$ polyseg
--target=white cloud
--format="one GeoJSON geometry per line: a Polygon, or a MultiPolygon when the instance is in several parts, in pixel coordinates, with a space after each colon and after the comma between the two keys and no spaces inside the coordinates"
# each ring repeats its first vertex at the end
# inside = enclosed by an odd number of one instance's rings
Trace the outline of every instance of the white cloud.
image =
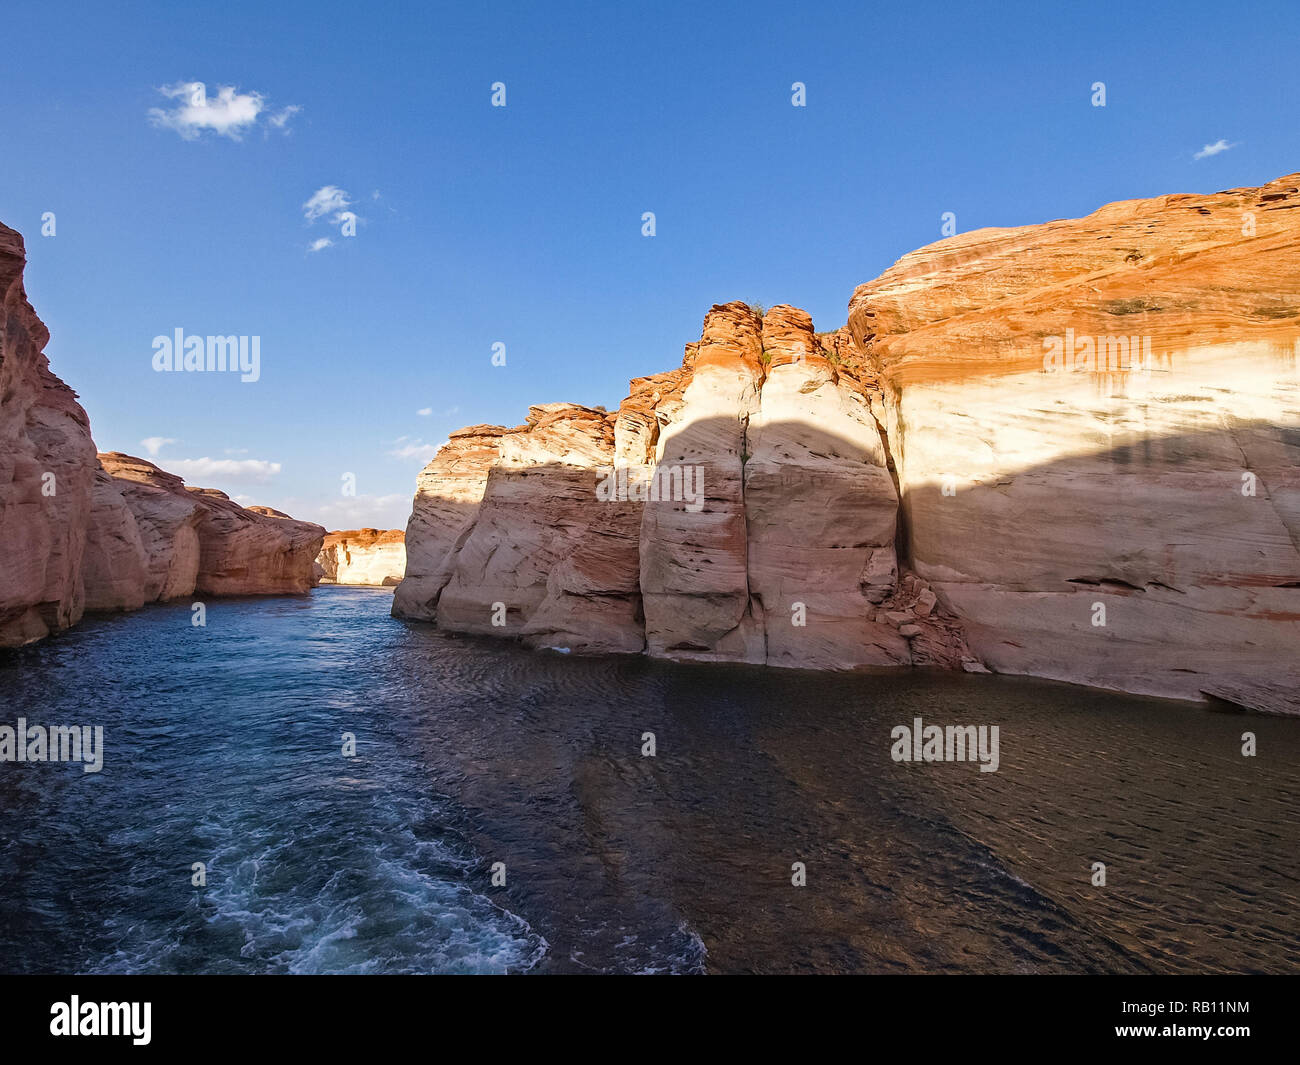
{"type": "Polygon", "coordinates": [[[270,125],[287,132],[286,127],[288,122],[293,116],[301,111],[301,107],[297,105],[289,105],[273,115],[268,115],[268,121],[270,125]]]}
{"type": "Polygon", "coordinates": [[[178,442],[176,439],[157,436],[153,436],[140,441],[140,443],[146,450],[150,456],[156,458],[164,446],[178,442]]]}
{"type": "Polygon", "coordinates": [[[416,414],[422,417],[426,417],[431,416],[433,412],[431,407],[427,407],[418,410],[416,414]]]}
{"type": "Polygon", "coordinates": [[[328,214],[339,214],[352,204],[346,191],[332,185],[320,187],[302,206],[307,221],[313,222],[328,214]]]}
{"type": "Polygon", "coordinates": [[[412,438],[403,436],[393,442],[394,448],[386,453],[391,457],[402,459],[418,459],[423,465],[428,463],[443,445],[425,443],[419,438],[412,438]]]}
{"type": "Polygon", "coordinates": [[[319,238],[312,242],[308,249],[311,252],[319,252],[325,248],[333,246],[333,240],[329,238],[319,238]]]}
{"type": "MultiPolygon", "coordinates": [[[[162,95],[177,102],[171,109],[151,108],[147,114],[155,127],[171,129],[187,140],[195,140],[206,130],[236,140],[257,124],[259,118],[267,109],[264,95],[254,91],[242,93],[232,86],[218,86],[215,95],[209,95],[203,82],[182,82],[158,89],[162,95]]],[[[290,118],[301,109],[296,105],[289,105],[268,119],[278,129],[284,130],[290,118]]]]}
{"type": "Polygon", "coordinates": [[[1221,139],[1211,144],[1207,144],[1199,151],[1195,153],[1194,158],[1198,160],[1219,154],[1228,150],[1237,145],[1228,143],[1225,139],[1221,139]]]}
{"type": "Polygon", "coordinates": [[[202,487],[201,482],[213,478],[244,483],[267,483],[283,469],[280,463],[254,459],[240,460],[203,457],[196,459],[172,459],[167,462],[167,469],[181,476],[188,482],[202,487]]]}

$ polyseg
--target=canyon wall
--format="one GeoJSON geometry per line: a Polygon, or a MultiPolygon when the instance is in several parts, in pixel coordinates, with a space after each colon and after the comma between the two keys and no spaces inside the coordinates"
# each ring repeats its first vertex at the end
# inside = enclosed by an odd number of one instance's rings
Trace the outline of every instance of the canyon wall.
{"type": "Polygon", "coordinates": [[[315,563],[321,567],[320,583],[374,586],[391,586],[399,583],[406,568],[406,555],[403,532],[399,530],[366,529],[330,532],[325,537],[315,563]]]}
{"type": "Polygon", "coordinates": [[[0,572],[0,647],[26,643],[75,624],[83,614],[84,600],[81,570],[96,481],[95,449],[86,415],[73,391],[51,373],[43,351],[50,335],[27,300],[23,282],[25,248],[19,233],[0,223],[0,533],[4,559],[0,572]]]}
{"type": "Polygon", "coordinates": [[[124,611],[180,596],[303,593],[314,585],[313,564],[326,530],[262,508],[243,508],[218,491],[191,488],[147,461],[117,454],[97,454],[87,417],[74,392],[50,371],[44,349],[50,335],[26,298],[23,282],[25,248],[18,232],[0,224],[0,496],[0,543],[5,557],[0,572],[0,648],[28,643],[76,624],[85,611],[124,611]]]}
{"type": "Polygon", "coordinates": [[[457,433],[420,476],[407,536],[408,570],[393,613],[459,631],[518,637],[537,646],[832,669],[921,664],[1025,674],[1180,699],[1249,689],[1258,704],[1296,687],[1300,623],[1300,196],[1295,175],[1260,188],[1112,204],[1083,219],[963,234],[916,251],[852,295],[846,328],[817,335],[805,312],[781,305],[761,318],[742,302],[714,306],[679,370],[636,380],[617,413],[562,404],[535,407],[519,428],[480,426],[457,433]]]}
{"type": "Polygon", "coordinates": [[[457,433],[421,473],[407,534],[408,574],[394,597],[394,616],[427,620],[453,631],[518,637],[530,645],[588,652],[640,652],[676,660],[744,662],[838,670],[933,661],[979,668],[961,641],[960,631],[915,576],[900,574],[895,551],[897,498],[873,404],[885,410],[863,367],[848,365],[848,334],[817,336],[806,313],[784,305],[760,315],[739,302],[714,306],[678,370],[635,380],[617,412],[560,403],[532,407],[526,423],[512,429],[482,425],[457,433]]]}
{"type": "Polygon", "coordinates": [[[1205,689],[1245,686],[1278,692],[1296,688],[1300,631],[1300,195],[1295,174],[1260,188],[1112,204],[1083,219],[967,233],[915,251],[851,297],[848,320],[856,348],[878,373],[902,498],[907,553],[916,570],[963,620],[971,647],[990,668],[1142,693],[1195,698],[1205,689]]]}

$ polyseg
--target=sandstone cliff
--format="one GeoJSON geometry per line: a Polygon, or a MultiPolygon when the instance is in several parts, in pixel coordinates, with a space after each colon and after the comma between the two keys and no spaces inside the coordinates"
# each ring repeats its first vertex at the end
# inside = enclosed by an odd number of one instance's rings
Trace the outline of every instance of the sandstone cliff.
{"type": "Polygon", "coordinates": [[[52,374],[43,351],[50,335],[27,301],[23,283],[25,249],[20,234],[0,223],[0,539],[5,557],[0,572],[0,646],[22,644],[76,624],[84,608],[81,572],[96,477],[95,449],[86,415],[73,391],[52,374]]]}
{"type": "Polygon", "coordinates": [[[99,454],[101,467],[110,475],[141,532],[146,602],[193,594],[214,595],[302,594],[314,586],[313,564],[325,535],[324,528],[264,507],[242,507],[220,491],[192,487],[148,461],[118,453],[99,454]]]}
{"type": "Polygon", "coordinates": [[[901,490],[909,560],[964,622],[970,645],[991,668],[1146,693],[1189,697],[1222,682],[1294,688],[1300,639],[1300,394],[1297,358],[1300,317],[1300,174],[1258,188],[1112,204],[1081,220],[963,234],[912,253],[852,296],[848,316],[856,347],[878,372],[901,490]]]}
{"type": "Polygon", "coordinates": [[[366,529],[330,532],[325,537],[316,562],[321,569],[320,582],[347,585],[386,586],[398,585],[406,568],[406,555],[403,530],[366,529]]]}
{"type": "Polygon", "coordinates": [[[407,535],[408,575],[395,595],[395,616],[433,620],[448,630],[520,637],[528,644],[589,652],[641,652],[680,660],[729,661],[836,669],[911,663],[915,658],[957,666],[967,656],[958,631],[930,601],[916,610],[921,584],[901,585],[894,544],[897,499],[872,401],[869,373],[840,359],[848,336],[817,336],[806,313],[780,305],[760,318],[744,303],[714,306],[679,370],[635,380],[617,413],[562,403],[533,407],[525,424],[512,429],[480,426],[456,434],[421,474],[407,535]]]}
{"type": "Polygon", "coordinates": [[[802,310],[776,306],[761,319],[740,302],[714,307],[679,370],[635,381],[617,413],[562,404],[533,407],[524,426],[464,429],[421,473],[407,534],[408,570],[393,612],[459,631],[514,636],[534,645],[819,668],[928,664],[1029,674],[1142,693],[1197,699],[1204,690],[1274,692],[1295,686],[1300,635],[1300,195],[1294,175],[1260,188],[1112,204],[1083,219],[964,234],[916,251],[852,295],[847,328],[817,335],[802,310]]]}

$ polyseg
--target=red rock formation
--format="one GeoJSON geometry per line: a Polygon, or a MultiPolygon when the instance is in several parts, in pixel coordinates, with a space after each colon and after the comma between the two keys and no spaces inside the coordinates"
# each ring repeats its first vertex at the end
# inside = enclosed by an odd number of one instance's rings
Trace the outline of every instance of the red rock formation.
{"type": "Polygon", "coordinates": [[[145,594],[146,576],[149,560],[137,521],[128,505],[119,485],[109,473],[101,468],[96,470],[82,575],[85,592],[85,608],[89,611],[112,612],[138,610],[147,600],[145,594]]]}
{"type": "Polygon", "coordinates": [[[193,594],[269,594],[306,591],[313,585],[312,565],[325,530],[264,508],[244,509],[219,492],[187,489],[182,480],[145,461],[118,454],[96,455],[88,420],[73,391],[51,373],[43,349],[50,335],[26,299],[23,283],[25,252],[20,234],[0,224],[0,540],[7,556],[0,574],[0,647],[27,643],[75,624],[86,609],[101,611],[133,610],[149,602],[193,594]]]}
{"type": "Polygon", "coordinates": [[[0,537],[6,558],[0,572],[0,647],[25,643],[76,624],[83,612],[82,565],[96,469],[95,452],[87,417],[74,392],[51,373],[43,350],[50,335],[27,300],[23,284],[25,249],[20,234],[0,223],[0,537]]]}
{"type": "Polygon", "coordinates": [[[702,341],[687,347],[682,369],[631,381],[630,394],[616,413],[562,404],[533,408],[526,424],[511,430],[474,428],[454,437],[422,473],[406,540],[412,563],[394,602],[396,616],[432,619],[449,630],[518,637],[533,645],[588,651],[638,652],[681,659],[746,661],[812,668],[850,668],[910,661],[909,641],[898,629],[909,622],[919,632],[940,632],[940,615],[884,617],[879,608],[898,588],[893,544],[896,500],[876,422],[860,376],[839,376],[837,352],[849,339],[816,336],[804,311],[779,306],[761,320],[742,302],[715,307],[705,320],[702,341]]]}
{"type": "Polygon", "coordinates": [[[992,668],[1138,692],[1194,698],[1208,684],[1296,686],[1300,626],[1300,174],[1260,187],[1111,204],[1082,219],[964,234],[915,251],[852,296],[848,316],[857,354],[879,377],[903,502],[908,552],[947,608],[962,617],[973,648],[992,668]]]}
{"type": "Polygon", "coordinates": [[[457,441],[422,474],[407,542],[413,558],[427,551],[429,585],[397,611],[454,628],[529,636],[544,615],[547,641],[583,648],[646,650],[652,655],[831,668],[910,663],[1027,673],[1132,691],[1195,698],[1203,690],[1256,691],[1261,705],[1300,679],[1294,661],[1300,639],[1300,175],[1259,188],[1113,204],[1084,219],[965,234],[917,251],[853,295],[847,328],[817,335],[803,311],[776,306],[762,320],[744,303],[715,306],[681,370],[636,380],[613,422],[613,462],[630,470],[703,469],[704,506],[629,500],[598,524],[585,489],[610,454],[590,410],[579,416],[589,449],[562,458],[543,433],[530,438],[526,491],[503,456],[512,431],[497,430],[473,462],[474,505],[449,509],[438,480],[463,464],[457,441]],[[497,629],[482,620],[491,599],[509,606],[510,623],[497,629]],[[455,573],[454,610],[440,611],[438,598],[455,573]],[[501,476],[501,490],[490,510],[476,501],[501,476]],[[522,585],[501,573],[534,567],[522,585]]]}
{"type": "Polygon", "coordinates": [[[295,520],[267,507],[242,507],[218,490],[186,486],[181,478],[166,472],[146,460],[117,453],[100,454],[101,466],[112,476],[143,533],[141,540],[146,545],[147,600],[191,595],[302,594],[314,586],[313,564],[326,532],[320,525],[295,520]]]}

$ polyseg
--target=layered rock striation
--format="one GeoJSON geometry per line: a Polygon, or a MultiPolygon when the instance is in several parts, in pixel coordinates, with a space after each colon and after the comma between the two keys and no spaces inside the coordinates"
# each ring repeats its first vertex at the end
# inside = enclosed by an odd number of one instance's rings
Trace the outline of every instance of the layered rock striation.
{"type": "Polygon", "coordinates": [[[23,282],[25,250],[20,234],[0,224],[0,539],[5,557],[0,572],[0,647],[25,643],[76,624],[85,608],[81,569],[96,480],[95,448],[86,415],[73,391],[51,373],[44,349],[50,335],[27,300],[23,282]]]}
{"type": "Polygon", "coordinates": [[[856,348],[878,374],[901,493],[908,560],[963,622],[970,645],[990,668],[1148,694],[1194,698],[1214,683],[1276,690],[1296,687],[1300,624],[1300,190],[1300,174],[1261,187],[1112,204],[1083,219],[967,233],[913,252],[851,297],[848,322],[856,348]]]}

